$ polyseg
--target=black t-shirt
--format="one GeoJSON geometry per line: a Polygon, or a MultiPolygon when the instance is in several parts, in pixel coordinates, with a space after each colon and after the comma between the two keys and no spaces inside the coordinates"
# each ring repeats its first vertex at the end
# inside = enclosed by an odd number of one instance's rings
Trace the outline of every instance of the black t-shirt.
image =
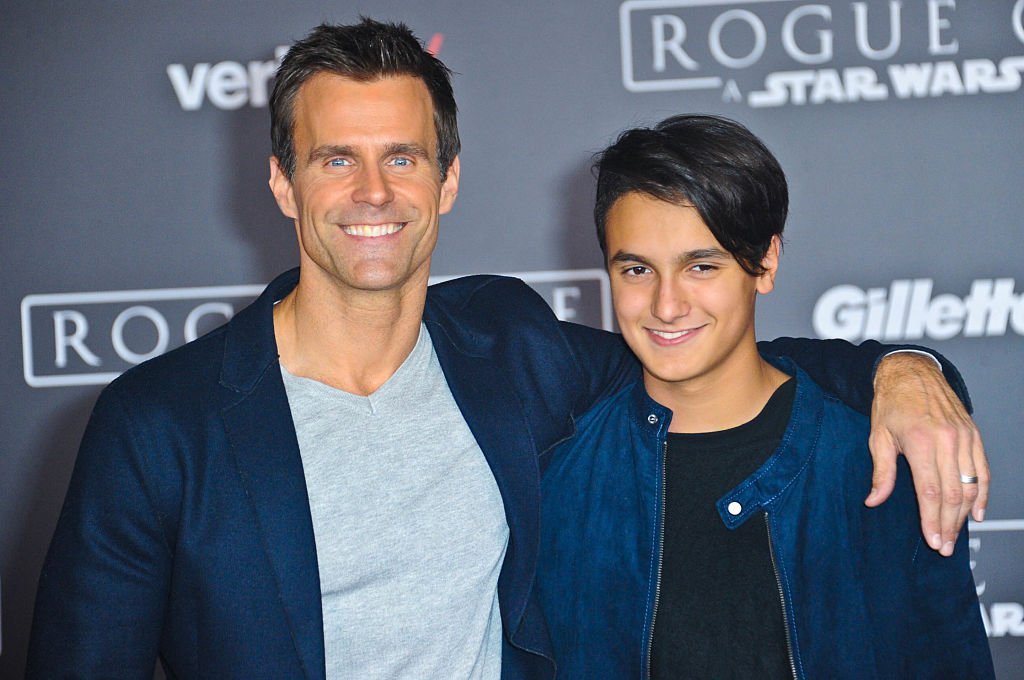
{"type": "Polygon", "coordinates": [[[655,615],[651,669],[653,679],[700,678],[791,678],[781,596],[771,557],[765,517],[753,515],[733,531],[725,527],[714,503],[755,471],[773,453],[785,431],[795,395],[795,380],[790,380],[779,387],[756,418],[734,429],[700,434],[668,434],[666,457],[666,491],[663,553],[659,601],[655,615]]]}

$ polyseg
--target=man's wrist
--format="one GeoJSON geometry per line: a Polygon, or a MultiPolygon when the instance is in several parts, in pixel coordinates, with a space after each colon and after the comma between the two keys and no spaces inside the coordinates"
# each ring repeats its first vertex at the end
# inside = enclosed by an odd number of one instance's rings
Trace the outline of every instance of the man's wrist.
{"type": "Polygon", "coordinates": [[[906,353],[915,354],[927,357],[933,361],[937,369],[942,372],[943,368],[941,363],[935,355],[925,350],[906,348],[902,348],[898,349],[895,349],[883,355],[882,359],[900,353],[906,353]]]}
{"type": "Polygon", "coordinates": [[[927,352],[911,348],[902,348],[892,350],[881,356],[877,361],[872,379],[873,388],[877,395],[880,385],[885,385],[891,388],[897,384],[914,376],[930,373],[930,366],[935,366],[940,376],[944,377],[941,362],[933,355],[927,352]],[[926,360],[922,357],[927,357],[930,361],[926,360]]]}

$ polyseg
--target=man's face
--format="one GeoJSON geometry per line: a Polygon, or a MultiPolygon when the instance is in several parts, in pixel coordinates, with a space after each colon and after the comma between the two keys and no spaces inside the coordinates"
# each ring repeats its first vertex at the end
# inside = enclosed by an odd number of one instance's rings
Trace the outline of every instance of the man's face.
{"type": "Polygon", "coordinates": [[[456,158],[443,181],[436,159],[437,142],[430,94],[421,80],[409,76],[390,77],[370,82],[360,82],[325,72],[311,77],[300,89],[295,103],[294,142],[297,166],[290,181],[272,158],[270,186],[283,213],[296,221],[303,274],[349,290],[404,290],[426,285],[431,255],[436,243],[439,215],[449,212],[457,195],[459,168],[456,158]]]}
{"type": "Polygon", "coordinates": [[[771,291],[778,253],[775,240],[763,264],[770,268],[763,276],[753,276],[744,271],[730,253],[719,244],[694,208],[658,200],[641,193],[627,193],[613,204],[606,221],[608,265],[616,317],[624,338],[643,364],[646,388],[654,399],[686,385],[696,387],[729,375],[730,369],[743,368],[756,353],[754,330],[755,295],[771,291]]]}

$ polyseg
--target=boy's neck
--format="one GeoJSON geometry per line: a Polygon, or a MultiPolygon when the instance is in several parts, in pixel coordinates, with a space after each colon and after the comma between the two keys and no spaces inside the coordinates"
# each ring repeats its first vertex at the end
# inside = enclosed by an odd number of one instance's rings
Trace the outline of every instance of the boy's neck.
{"type": "Polygon", "coordinates": [[[654,400],[672,410],[673,415],[668,432],[681,433],[701,433],[721,431],[740,426],[752,420],[759,414],[778,387],[791,377],[763,360],[755,348],[745,356],[737,357],[708,374],[683,381],[668,383],[655,379],[645,372],[644,379],[647,392],[654,400]]]}

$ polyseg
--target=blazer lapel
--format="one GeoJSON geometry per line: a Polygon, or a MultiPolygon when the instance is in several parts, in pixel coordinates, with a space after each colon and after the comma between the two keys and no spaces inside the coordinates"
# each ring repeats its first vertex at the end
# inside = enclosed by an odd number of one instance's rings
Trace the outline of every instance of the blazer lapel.
{"type": "Polygon", "coordinates": [[[279,599],[286,615],[297,655],[307,678],[323,679],[325,663],[321,598],[315,542],[301,458],[277,358],[276,345],[273,334],[272,305],[293,287],[297,272],[292,271],[275,280],[258,301],[235,317],[226,342],[222,384],[239,394],[239,399],[222,410],[222,416],[239,476],[248,497],[279,592],[279,599]]]}
{"type": "Polygon", "coordinates": [[[503,625],[510,636],[517,630],[527,604],[537,558],[537,538],[539,534],[539,475],[536,452],[529,423],[510,381],[489,357],[470,355],[457,348],[444,330],[436,324],[427,323],[436,352],[454,399],[485,456],[500,490],[510,531],[509,543],[498,584],[503,625]]]}

